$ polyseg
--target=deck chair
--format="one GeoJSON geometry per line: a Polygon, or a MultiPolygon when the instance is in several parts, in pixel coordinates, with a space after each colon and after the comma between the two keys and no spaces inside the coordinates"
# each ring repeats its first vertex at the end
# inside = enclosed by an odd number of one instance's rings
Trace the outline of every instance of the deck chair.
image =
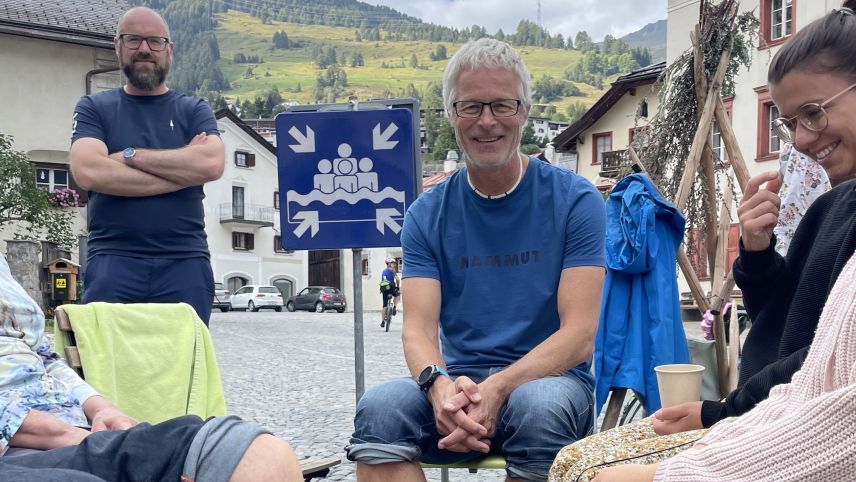
{"type": "MultiPolygon", "coordinates": [[[[187,414],[195,414],[204,419],[210,416],[225,415],[226,411],[219,371],[208,330],[190,306],[184,303],[168,304],[125,304],[91,303],[87,305],[62,305],[55,310],[56,327],[55,350],[66,358],[68,365],[99,392],[109,398],[132,417],[154,423],[187,414]]],[[[336,457],[302,459],[300,465],[305,482],[328,475],[330,468],[342,462],[336,457]]]]}
{"type": "Polygon", "coordinates": [[[55,338],[56,352],[65,354],[68,362],[96,390],[110,399],[127,414],[139,420],[155,423],[186,414],[194,414],[204,418],[227,414],[219,370],[208,330],[190,306],[184,303],[166,304],[121,304],[96,302],[85,305],[63,305],[54,310],[58,331],[55,338]]]}
{"type": "Polygon", "coordinates": [[[445,465],[435,464],[421,463],[422,468],[437,468],[441,469],[441,482],[450,482],[449,469],[463,468],[468,469],[470,473],[476,473],[480,469],[497,469],[504,470],[506,463],[504,458],[499,455],[488,455],[483,458],[471,461],[445,465]]]}

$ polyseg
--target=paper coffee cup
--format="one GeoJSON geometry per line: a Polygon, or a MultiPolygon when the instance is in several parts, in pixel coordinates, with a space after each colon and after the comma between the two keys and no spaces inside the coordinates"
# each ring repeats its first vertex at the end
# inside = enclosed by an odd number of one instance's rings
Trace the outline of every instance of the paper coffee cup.
{"type": "Polygon", "coordinates": [[[701,397],[702,374],[705,368],[704,366],[693,364],[669,364],[655,367],[661,403],[661,407],[668,407],[691,401],[699,401],[701,397]]]}

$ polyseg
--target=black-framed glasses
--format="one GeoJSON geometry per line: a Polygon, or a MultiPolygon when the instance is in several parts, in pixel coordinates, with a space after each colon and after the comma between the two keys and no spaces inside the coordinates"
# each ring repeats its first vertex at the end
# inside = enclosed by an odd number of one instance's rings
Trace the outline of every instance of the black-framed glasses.
{"type": "Polygon", "coordinates": [[[772,123],[772,128],[779,138],[787,142],[792,143],[797,127],[797,121],[809,130],[816,133],[822,132],[828,125],[828,118],[825,109],[836,99],[856,87],[856,82],[848,87],[819,104],[817,103],[807,103],[803,105],[798,109],[797,114],[789,118],[782,117],[775,119],[772,123]]]}
{"type": "Polygon", "coordinates": [[[490,102],[468,101],[457,101],[452,104],[456,115],[463,118],[476,118],[480,117],[485,106],[489,106],[491,112],[494,117],[510,117],[516,115],[522,102],[516,99],[502,99],[490,102]]]}
{"type": "Polygon", "coordinates": [[[118,37],[124,46],[131,50],[135,50],[139,49],[144,41],[147,43],[148,47],[151,51],[163,51],[169,43],[169,38],[156,36],[150,37],[144,37],[132,34],[120,34],[118,37]]]}

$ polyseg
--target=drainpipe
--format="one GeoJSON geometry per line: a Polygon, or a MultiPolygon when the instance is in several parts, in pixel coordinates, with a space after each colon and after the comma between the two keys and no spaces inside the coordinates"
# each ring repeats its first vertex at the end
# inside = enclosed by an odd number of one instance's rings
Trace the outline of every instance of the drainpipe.
{"type": "Polygon", "coordinates": [[[91,70],[86,73],[85,78],[85,91],[86,95],[91,94],[91,80],[94,75],[117,71],[121,69],[118,67],[109,67],[107,68],[103,68],[91,70]]]}

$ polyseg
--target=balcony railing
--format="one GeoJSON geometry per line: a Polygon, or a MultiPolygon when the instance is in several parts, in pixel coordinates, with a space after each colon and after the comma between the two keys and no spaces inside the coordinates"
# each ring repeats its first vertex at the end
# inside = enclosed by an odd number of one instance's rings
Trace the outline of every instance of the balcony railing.
{"type": "Polygon", "coordinates": [[[630,169],[632,162],[626,150],[617,150],[615,151],[607,151],[602,154],[602,159],[601,170],[599,174],[601,177],[610,178],[620,177],[621,173],[630,169]]]}
{"type": "Polygon", "coordinates": [[[220,224],[240,224],[266,227],[270,227],[274,225],[275,208],[271,207],[258,205],[248,204],[223,203],[218,206],[220,224]]]}

